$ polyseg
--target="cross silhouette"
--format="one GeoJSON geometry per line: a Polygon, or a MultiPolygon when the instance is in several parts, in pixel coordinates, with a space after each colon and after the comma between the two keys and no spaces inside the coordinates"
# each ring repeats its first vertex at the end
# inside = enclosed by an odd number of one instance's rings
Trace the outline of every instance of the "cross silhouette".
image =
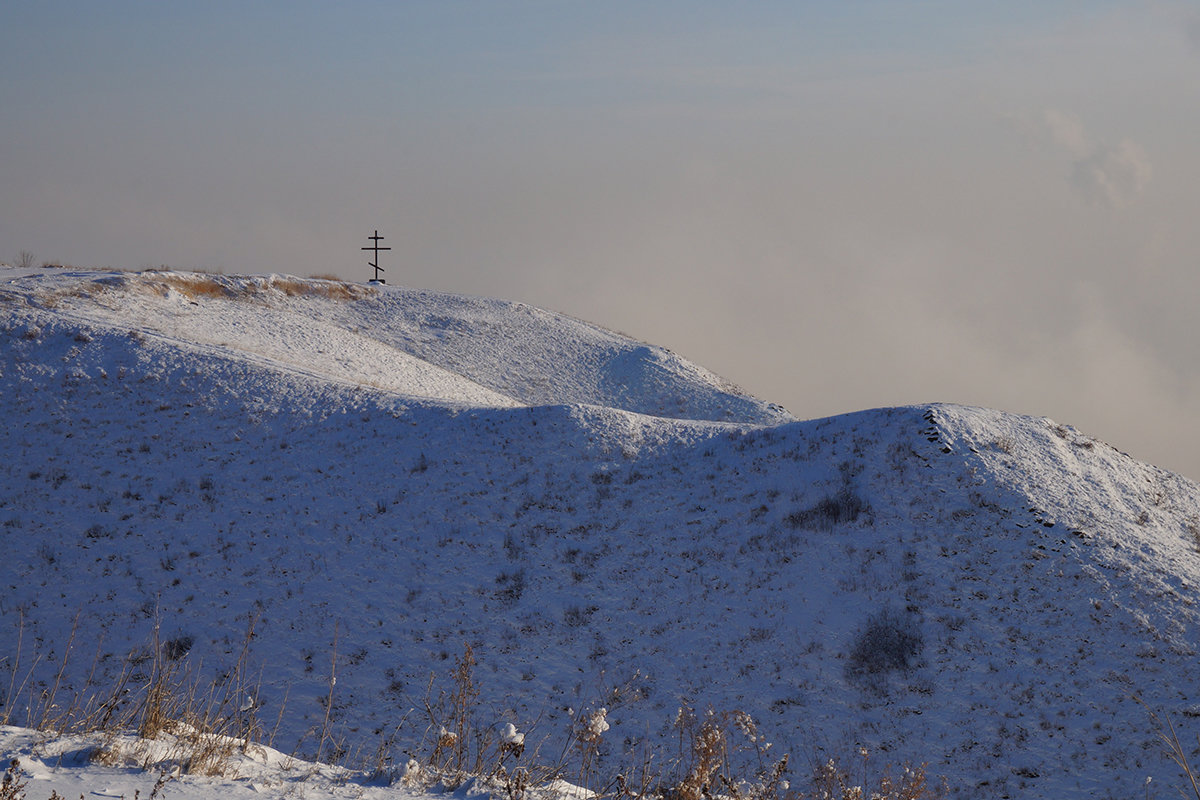
{"type": "Polygon", "coordinates": [[[382,270],[378,265],[378,252],[382,250],[390,250],[390,247],[383,247],[379,246],[379,241],[383,241],[384,237],[379,236],[377,228],[372,236],[366,238],[373,240],[373,246],[360,248],[363,250],[369,250],[374,252],[374,261],[367,264],[375,269],[375,275],[373,281],[380,283],[385,283],[386,281],[380,278],[379,274],[382,270]]]}

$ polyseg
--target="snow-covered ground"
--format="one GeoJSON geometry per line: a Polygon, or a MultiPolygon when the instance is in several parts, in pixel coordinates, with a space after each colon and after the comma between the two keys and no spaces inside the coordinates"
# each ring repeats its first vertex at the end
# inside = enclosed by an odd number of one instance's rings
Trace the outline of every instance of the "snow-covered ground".
{"type": "Polygon", "coordinates": [[[5,758],[2,768],[8,768],[14,758],[18,760],[17,778],[29,800],[45,800],[53,791],[65,798],[83,797],[100,798],[170,797],[179,800],[204,800],[217,797],[230,800],[268,796],[306,798],[427,798],[429,792],[401,780],[389,783],[367,780],[343,770],[300,760],[265,746],[253,745],[238,750],[225,767],[226,773],[217,777],[184,774],[172,758],[170,736],[149,743],[126,735],[113,742],[96,735],[51,736],[27,729],[0,726],[0,750],[5,758]],[[142,766],[153,759],[157,767],[148,770],[142,766]]]}
{"type": "MultiPolygon", "coordinates": [[[[256,704],[278,729],[274,745],[300,759],[315,754],[335,671],[330,722],[346,749],[371,751],[400,724],[393,765],[427,741],[424,702],[431,674],[444,677],[467,644],[475,651],[481,719],[529,731],[529,744],[559,742],[584,710],[610,706],[600,760],[611,765],[642,743],[672,746],[679,704],[749,712],[778,753],[790,752],[797,786],[815,759],[867,749],[876,764],[926,763],[962,797],[1121,797],[1171,795],[1179,772],[1164,756],[1146,707],[1171,719],[1187,744],[1200,734],[1200,488],[1053,421],[948,405],[893,408],[801,422],[669,352],[542,309],[495,300],[281,277],[0,270],[1,524],[5,552],[0,581],[0,692],[14,723],[63,674],[59,696],[118,672],[153,636],[191,645],[183,660],[216,674],[236,659],[252,617],[256,704]]],[[[4,729],[5,750],[49,764],[21,730],[4,729]]]]}

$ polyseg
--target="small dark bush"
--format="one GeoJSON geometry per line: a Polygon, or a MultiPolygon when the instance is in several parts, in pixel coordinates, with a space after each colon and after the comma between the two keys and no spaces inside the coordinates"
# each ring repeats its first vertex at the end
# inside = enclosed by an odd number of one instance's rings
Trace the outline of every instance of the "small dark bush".
{"type": "Polygon", "coordinates": [[[46,565],[51,566],[57,562],[57,554],[53,547],[48,544],[44,543],[39,546],[37,552],[40,558],[44,561],[46,565]]]}
{"type": "Polygon", "coordinates": [[[793,528],[803,528],[817,530],[830,530],[834,525],[856,520],[861,513],[870,509],[867,503],[847,486],[839,490],[836,494],[827,496],[811,507],[793,512],[786,517],[786,522],[793,528]]]}
{"type": "Polygon", "coordinates": [[[169,661],[176,661],[184,657],[194,645],[194,638],[190,636],[184,635],[165,641],[162,646],[163,656],[169,661]]]}
{"type": "Polygon", "coordinates": [[[85,533],[85,536],[89,539],[113,538],[113,532],[104,528],[103,526],[97,523],[90,526],[85,533]]]}
{"type": "Polygon", "coordinates": [[[850,653],[846,669],[847,677],[853,680],[867,679],[894,671],[906,671],[911,668],[923,649],[924,644],[918,617],[912,613],[898,611],[889,607],[871,615],[857,637],[850,653]]]}
{"type": "Polygon", "coordinates": [[[516,603],[521,597],[526,586],[524,570],[518,570],[512,573],[505,572],[500,574],[496,579],[498,588],[495,593],[498,600],[504,604],[510,606],[516,603]]]}
{"type": "Polygon", "coordinates": [[[563,615],[564,621],[568,627],[576,628],[585,626],[590,623],[592,615],[599,610],[597,606],[593,605],[585,607],[572,606],[566,609],[563,615]]]}

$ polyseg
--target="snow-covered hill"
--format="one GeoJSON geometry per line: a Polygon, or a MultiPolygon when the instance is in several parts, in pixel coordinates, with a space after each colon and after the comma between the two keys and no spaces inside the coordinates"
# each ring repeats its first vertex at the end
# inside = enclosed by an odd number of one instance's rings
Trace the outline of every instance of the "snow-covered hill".
{"type": "Polygon", "coordinates": [[[78,686],[93,666],[114,673],[161,621],[163,638],[190,643],[187,659],[217,668],[237,655],[249,617],[258,618],[251,656],[263,671],[258,703],[281,716],[279,738],[308,748],[326,713],[331,659],[338,673],[331,717],[348,744],[369,747],[422,701],[431,673],[444,674],[466,643],[474,649],[485,716],[552,737],[580,710],[610,702],[612,687],[630,685],[633,700],[611,710],[605,744],[612,760],[641,740],[670,741],[679,704],[749,712],[802,779],[811,757],[868,750],[876,763],[926,762],[964,797],[1125,797],[1178,783],[1141,700],[1174,721],[1186,743],[1200,733],[1200,608],[1200,488],[1053,421],[948,405],[882,409],[803,423],[668,352],[550,312],[501,301],[280,277],[10,271],[0,274],[1,526],[6,553],[0,572],[0,651],[34,673],[9,709],[54,682],[74,618],[80,618],[64,682],[78,686]]]}
{"type": "Polygon", "coordinates": [[[175,349],[286,373],[449,405],[496,408],[530,405],[592,404],[666,417],[768,424],[793,420],[783,409],[760,402],[712,374],[666,351],[564,316],[517,303],[380,286],[366,286],[282,276],[232,277],[185,273],[148,272],[107,274],[43,273],[31,279],[16,279],[6,287],[7,301],[49,311],[68,324],[134,334],[175,349]]]}

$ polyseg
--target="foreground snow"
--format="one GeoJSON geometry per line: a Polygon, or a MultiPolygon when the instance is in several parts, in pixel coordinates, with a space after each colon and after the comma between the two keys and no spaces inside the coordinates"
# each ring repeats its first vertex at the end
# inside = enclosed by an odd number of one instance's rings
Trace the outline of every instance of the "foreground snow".
{"type": "MultiPolygon", "coordinates": [[[[259,744],[241,744],[223,764],[219,775],[187,774],[170,735],[151,742],[128,735],[111,738],[98,735],[55,736],[23,728],[0,726],[0,753],[4,754],[6,769],[14,758],[20,763],[16,774],[29,800],[41,800],[55,793],[62,797],[132,798],[169,797],[175,800],[194,800],[287,797],[299,800],[335,800],[340,797],[361,800],[429,800],[434,797],[489,798],[498,794],[499,785],[473,777],[449,789],[439,781],[429,786],[416,769],[408,776],[380,776],[302,760],[259,744]]],[[[531,789],[528,800],[578,800],[587,794],[562,780],[531,789]]]]}
{"type": "Polygon", "coordinates": [[[286,279],[42,272],[0,284],[0,389],[5,405],[0,468],[0,529],[11,545],[0,572],[2,677],[21,676],[8,708],[36,701],[65,662],[63,693],[114,672],[145,649],[159,619],[162,640],[190,643],[185,662],[214,673],[230,666],[254,617],[255,703],[281,722],[278,740],[311,755],[336,671],[331,718],[346,746],[371,748],[403,721],[405,748],[426,740],[425,692],[469,643],[479,660],[480,711],[488,724],[529,730],[527,746],[556,741],[583,715],[606,707],[605,764],[645,745],[671,745],[679,704],[749,712],[779,753],[791,752],[799,781],[812,761],[867,748],[880,763],[926,762],[964,797],[1126,797],[1179,783],[1142,701],[1176,722],[1185,743],[1200,734],[1200,608],[1200,492],[1193,482],[1144,464],[1055,421],[947,405],[883,409],[800,423],[667,352],[537,309],[489,300],[286,279]],[[900,629],[905,649],[896,663],[870,660],[870,631],[880,619],[900,629]],[[76,617],[75,653],[64,653],[76,617]]]}

